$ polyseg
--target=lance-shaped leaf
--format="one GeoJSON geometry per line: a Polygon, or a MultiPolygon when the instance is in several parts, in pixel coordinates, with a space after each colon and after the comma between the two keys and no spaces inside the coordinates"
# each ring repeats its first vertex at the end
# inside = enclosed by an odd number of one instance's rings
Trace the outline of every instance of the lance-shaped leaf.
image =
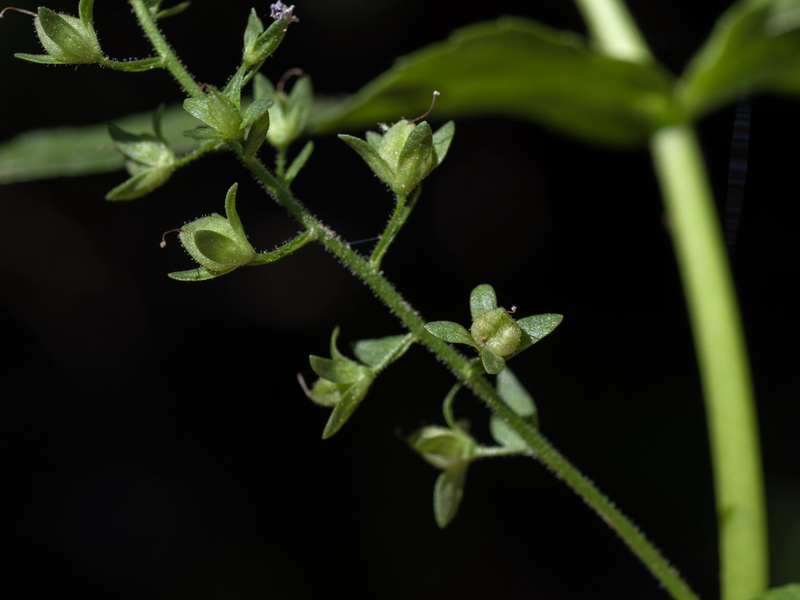
{"type": "Polygon", "coordinates": [[[316,129],[321,133],[339,131],[387,120],[406,113],[410,104],[424,104],[433,88],[443,91],[443,100],[436,106],[436,117],[444,119],[474,115],[496,115],[532,121],[586,140],[615,145],[644,144],[655,130],[673,120],[675,112],[672,77],[658,64],[640,64],[608,57],[596,52],[584,38],[519,17],[507,17],[497,21],[474,24],[455,31],[449,39],[426,47],[396,61],[394,67],[363,88],[349,101],[317,113],[316,129]]]}
{"type": "Polygon", "coordinates": [[[387,185],[391,186],[394,176],[390,167],[373,146],[367,142],[359,138],[349,135],[341,134],[337,136],[359,154],[359,155],[367,164],[376,176],[387,185]]]}
{"type": "Polygon", "coordinates": [[[697,118],[726,103],[734,100],[743,94],[755,94],[761,92],[800,95],[800,3],[796,0],[740,0],[722,15],[703,47],[698,51],[687,67],[680,90],[680,96],[691,114],[697,118]]]}
{"type": "Polygon", "coordinates": [[[433,321],[425,324],[425,328],[428,332],[441,339],[450,343],[463,343],[477,348],[478,347],[467,329],[461,325],[457,323],[449,321],[433,321]]]}
{"type": "Polygon", "coordinates": [[[481,350],[480,355],[481,361],[486,372],[491,375],[495,375],[503,371],[506,365],[505,359],[504,358],[493,353],[485,348],[481,350]]]}
{"type": "Polygon", "coordinates": [[[537,342],[550,333],[563,321],[563,315],[546,313],[522,318],[516,321],[522,330],[522,334],[520,342],[515,354],[520,352],[537,342]]]}
{"type": "Polygon", "coordinates": [[[400,358],[408,349],[413,342],[413,336],[406,334],[404,335],[394,335],[381,338],[360,340],[356,342],[353,348],[354,354],[361,362],[370,367],[376,369],[381,369],[400,358]]]}
{"type": "Polygon", "coordinates": [[[496,294],[494,288],[488,284],[482,284],[475,287],[470,294],[470,312],[473,320],[484,313],[498,307],[496,294]]]}
{"type": "Polygon", "coordinates": [[[210,86],[204,98],[187,98],[183,104],[185,110],[201,121],[207,124],[210,128],[201,128],[185,132],[187,136],[197,139],[206,139],[237,140],[241,137],[242,127],[242,118],[234,100],[210,86]]]}
{"type": "MultiPolygon", "coordinates": [[[[538,428],[538,416],[535,404],[532,397],[510,369],[506,368],[498,374],[496,382],[496,390],[505,403],[519,416],[538,428]]],[[[528,450],[528,445],[505,421],[493,414],[490,418],[490,432],[494,440],[501,445],[511,449],[523,451],[528,450]]]]}
{"type": "Polygon", "coordinates": [[[436,480],[434,491],[434,514],[437,525],[443,529],[452,522],[456,515],[463,498],[467,472],[469,463],[465,462],[454,465],[443,471],[436,480]]]}

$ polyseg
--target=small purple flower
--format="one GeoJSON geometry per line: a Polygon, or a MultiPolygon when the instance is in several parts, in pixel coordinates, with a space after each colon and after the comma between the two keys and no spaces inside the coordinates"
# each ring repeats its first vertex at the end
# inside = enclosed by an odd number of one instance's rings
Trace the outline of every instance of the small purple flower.
{"type": "Polygon", "coordinates": [[[300,20],[292,14],[296,6],[292,5],[287,7],[283,2],[279,1],[271,4],[271,17],[276,20],[287,20],[290,22],[297,22],[300,20]]]}

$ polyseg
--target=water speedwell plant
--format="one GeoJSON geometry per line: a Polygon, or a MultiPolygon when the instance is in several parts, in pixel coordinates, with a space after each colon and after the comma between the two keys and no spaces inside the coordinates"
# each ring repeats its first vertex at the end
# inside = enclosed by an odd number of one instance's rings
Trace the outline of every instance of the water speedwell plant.
{"type": "MultiPolygon", "coordinates": [[[[197,282],[227,276],[241,268],[276,262],[310,243],[321,244],[366,285],[401,322],[405,332],[355,341],[350,352],[340,350],[339,328],[333,330],[327,356],[311,355],[309,364],[317,379],[309,384],[301,375],[300,386],[310,400],[331,410],[322,437],[337,435],[368,395],[374,381],[416,344],[427,347],[452,373],[457,381],[443,399],[443,425],[428,425],[406,437],[411,448],[441,472],[434,487],[434,516],[441,528],[453,522],[464,495],[468,468],[477,459],[520,454],[539,460],[582,497],[623,540],[673,598],[689,599],[698,597],[636,526],[541,434],[533,398],[509,367],[524,368],[520,354],[555,330],[563,318],[558,313],[518,316],[515,306],[501,306],[491,283],[478,283],[465,301],[472,322],[461,324],[456,309],[451,320],[425,320],[384,275],[381,265],[418,202],[424,183],[446,159],[456,131],[452,121],[434,129],[424,118],[402,119],[359,137],[339,135],[390,191],[395,203],[386,225],[368,255],[356,250],[316,216],[292,190],[293,181],[304,175],[315,146],[309,140],[295,153],[296,143],[332,125],[319,116],[310,77],[296,70],[272,79],[260,71],[298,20],[299,9],[275,1],[267,21],[253,8],[247,20],[239,63],[225,83],[216,85],[195,80],[166,40],[157,22],[187,10],[188,1],[164,7],[162,0],[128,0],[154,54],[134,60],[115,60],[105,55],[93,22],[94,0],[80,0],[75,17],[42,7],[30,14],[45,54],[17,54],[22,60],[51,65],[97,65],[123,72],[167,70],[185,95],[181,109],[196,119],[196,126],[183,133],[195,146],[184,152],[169,146],[162,131],[166,110],[156,110],[151,132],[137,133],[111,124],[109,136],[124,158],[129,177],[107,193],[109,201],[134,200],[170,183],[177,170],[213,152],[228,152],[298,224],[302,231],[269,252],[257,252],[237,211],[238,183],[228,182],[221,213],[196,217],[174,231],[197,267],[169,274],[176,281],[197,282]],[[494,443],[485,446],[453,413],[455,398],[469,391],[490,409],[488,425],[494,443]]],[[[492,31],[474,31],[459,42],[464,65],[486,40],[510,39],[529,50],[527,69],[536,70],[541,87],[531,94],[539,99],[510,111],[582,137],[612,144],[649,142],[661,183],[686,290],[705,386],[719,510],[722,599],[799,598],[796,586],[767,594],[763,490],[750,380],[737,313],[692,122],[746,90],[800,94],[800,2],[793,0],[743,0],[730,9],[680,80],[671,79],[655,61],[622,4],[614,0],[578,0],[598,49],[537,24],[505,24],[492,31]],[[569,102],[542,102],[537,94],[569,102]]],[[[418,87],[442,52],[422,57],[389,83],[378,83],[340,110],[353,113],[392,94],[392,86],[418,87]]],[[[480,109],[485,97],[454,93],[453,112],[469,103],[480,109]]],[[[498,75],[512,80],[520,76],[512,70],[498,75]]],[[[495,91],[491,103],[503,104],[495,91]]]]}

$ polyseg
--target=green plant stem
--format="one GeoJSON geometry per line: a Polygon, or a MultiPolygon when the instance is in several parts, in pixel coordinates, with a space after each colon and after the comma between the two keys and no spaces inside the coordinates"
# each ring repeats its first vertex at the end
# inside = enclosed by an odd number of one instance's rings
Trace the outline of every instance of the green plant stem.
{"type": "Polygon", "coordinates": [[[255,265],[266,264],[276,261],[298,250],[316,238],[316,230],[306,230],[289,240],[274,250],[258,254],[251,264],[255,265]]]}
{"type": "Polygon", "coordinates": [[[583,17],[598,49],[604,53],[617,58],[634,62],[653,62],[653,56],[645,40],[622,0],[574,0],[583,17]]]}
{"type": "Polygon", "coordinates": [[[696,600],[696,596],[660,553],[622,512],[585,476],[568,461],[535,429],[518,416],[500,397],[483,375],[479,364],[464,357],[449,344],[429,333],[424,327],[425,321],[374,265],[352,249],[331,230],[320,222],[256,159],[247,159],[242,154],[240,157],[256,178],[277,201],[306,228],[317,231],[317,240],[356,276],[361,279],[404,324],[411,334],[441,359],[461,382],[467,386],[495,413],[507,422],[528,444],[534,457],[550,469],[582,498],[620,537],[676,600],[696,600]]]}
{"type": "Polygon", "coordinates": [[[396,195],[395,209],[377,243],[370,257],[370,263],[377,268],[413,209],[421,191],[421,185],[414,191],[410,201],[406,195],[396,195]]]}
{"type": "Polygon", "coordinates": [[[200,98],[204,97],[203,92],[175,54],[161,33],[149,10],[142,0],[129,0],[139,23],[147,37],[162,60],[167,69],[186,92],[191,96],[200,98]]]}
{"type": "Polygon", "coordinates": [[[757,421],[745,342],[718,221],[696,137],[689,126],[674,126],[657,131],[651,146],[665,204],[666,212],[684,288],[704,392],[713,468],[717,511],[720,560],[721,596],[724,600],[748,600],[763,593],[768,586],[768,560],[764,492],[757,421]]]}
{"type": "Polygon", "coordinates": [[[173,167],[177,169],[190,163],[200,158],[206,154],[218,148],[219,143],[216,139],[211,141],[206,141],[202,143],[196,148],[181,157],[174,163],[173,167]]]}
{"type": "MultiPolygon", "coordinates": [[[[693,600],[697,597],[688,587],[659,552],[644,536],[598,489],[594,484],[565,459],[540,433],[515,414],[483,376],[474,362],[468,360],[447,343],[429,333],[424,327],[425,321],[381,273],[377,266],[356,252],[333,231],[315,218],[297,198],[254,156],[245,156],[244,152],[232,148],[254,176],[278,202],[307,230],[295,239],[304,242],[315,238],[366,284],[404,324],[411,335],[430,349],[495,413],[504,420],[527,442],[534,456],[581,496],[621,538],[669,592],[678,600],[693,600]]],[[[142,0],[129,0],[143,29],[168,69],[186,92],[195,97],[202,97],[203,93],[172,51],[161,34],[142,0]]]]}
{"type": "MultiPolygon", "coordinates": [[[[703,389],[710,441],[718,523],[721,594],[722,600],[748,600],[763,593],[768,584],[768,561],[764,489],[755,405],[744,337],[734,289],[702,157],[694,132],[688,124],[680,124],[657,131],[650,143],[687,302],[703,389]]],[[[618,0],[575,0],[594,36],[610,55],[632,60],[652,61],[652,56],[623,3],[618,0]]]]}

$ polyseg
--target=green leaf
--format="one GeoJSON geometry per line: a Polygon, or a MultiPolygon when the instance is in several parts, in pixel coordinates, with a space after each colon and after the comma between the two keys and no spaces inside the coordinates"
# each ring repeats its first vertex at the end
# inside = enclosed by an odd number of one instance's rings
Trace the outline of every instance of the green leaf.
{"type": "Polygon", "coordinates": [[[488,284],[481,284],[472,290],[470,296],[470,312],[473,320],[486,312],[498,308],[496,294],[492,286],[488,284]]]}
{"type": "Polygon", "coordinates": [[[434,514],[437,525],[441,528],[445,527],[454,519],[463,498],[467,471],[469,462],[460,462],[442,472],[437,479],[434,489],[434,514]]]}
{"type": "Polygon", "coordinates": [[[346,423],[363,400],[374,378],[366,369],[365,376],[357,380],[341,394],[341,399],[334,407],[323,431],[322,438],[327,439],[339,431],[344,424],[346,423]]]}
{"type": "Polygon", "coordinates": [[[432,161],[433,145],[431,128],[427,122],[422,122],[411,130],[399,155],[395,183],[395,193],[408,194],[418,185],[433,166],[432,161]]]}
{"type": "Polygon", "coordinates": [[[375,175],[390,187],[394,180],[394,175],[390,167],[374,148],[367,142],[359,138],[348,135],[340,134],[338,137],[356,151],[368,165],[375,175]]]}
{"type": "Polygon", "coordinates": [[[220,133],[224,139],[237,140],[240,136],[242,121],[237,102],[211,86],[207,86],[207,92],[204,98],[188,98],[184,100],[183,105],[185,110],[196,118],[220,133]]]}
{"type": "Polygon", "coordinates": [[[93,10],[94,0],[80,0],[79,3],[78,14],[81,21],[89,26],[93,26],[93,10]]]}
{"type": "Polygon", "coordinates": [[[311,355],[309,358],[312,370],[319,376],[324,379],[337,383],[352,383],[364,377],[369,371],[362,366],[355,362],[347,359],[337,359],[327,358],[311,355]]]}
{"type": "Polygon", "coordinates": [[[778,588],[774,588],[753,600],[800,600],[800,584],[796,583],[792,583],[778,588]]]}
{"type": "Polygon", "coordinates": [[[434,166],[438,166],[445,158],[454,136],[455,130],[455,125],[453,121],[449,121],[433,133],[434,166]]]}
{"type": "Polygon", "coordinates": [[[218,272],[211,271],[202,266],[194,269],[169,273],[168,276],[174,280],[183,281],[202,281],[215,278],[226,273],[228,271],[218,272]]]}
{"type": "Polygon", "coordinates": [[[313,152],[314,146],[313,141],[308,141],[289,166],[286,171],[284,179],[287,185],[293,181],[307,162],[313,152]]]}
{"type": "Polygon", "coordinates": [[[63,61],[57,59],[47,54],[14,53],[14,57],[23,60],[39,64],[54,65],[58,65],[63,64],[63,61]]]}
{"type": "Polygon", "coordinates": [[[445,341],[452,343],[462,343],[478,348],[468,330],[460,324],[448,321],[435,321],[425,324],[425,328],[428,332],[445,341]]]}
{"type": "Polygon", "coordinates": [[[259,121],[263,121],[265,116],[267,117],[265,121],[268,127],[269,120],[268,117],[268,110],[272,103],[272,101],[265,99],[253,101],[244,112],[242,116],[242,127],[248,127],[259,121]]]}
{"type": "Polygon", "coordinates": [[[559,314],[541,314],[522,318],[516,321],[523,331],[523,335],[519,346],[515,352],[518,353],[537,342],[550,333],[562,322],[563,316],[559,314]]]}
{"type": "Polygon", "coordinates": [[[111,201],[120,201],[137,199],[149,193],[164,184],[170,177],[173,171],[172,167],[153,167],[144,170],[133,176],[111,190],[106,194],[105,199],[111,201]]]}
{"type": "Polygon", "coordinates": [[[495,22],[485,22],[458,29],[446,41],[429,46],[396,61],[394,67],[363,88],[349,101],[318,115],[314,128],[321,133],[359,127],[396,118],[406,113],[411,105],[425,105],[434,89],[442,91],[435,110],[435,117],[443,119],[476,115],[498,115],[536,122],[588,141],[618,145],[644,144],[654,130],[673,120],[672,79],[659,65],[646,65],[619,60],[594,52],[582,37],[548,27],[527,19],[506,17],[495,22]]]}
{"type": "Polygon", "coordinates": [[[154,15],[154,19],[159,20],[169,17],[174,16],[180,13],[189,8],[191,1],[185,1],[168,8],[159,11],[154,15]]]}
{"type": "MultiPolygon", "coordinates": [[[[538,427],[538,414],[532,397],[508,367],[497,375],[496,389],[500,396],[516,414],[530,423],[535,427],[538,427]]],[[[490,419],[490,432],[494,440],[500,445],[517,450],[528,450],[528,445],[506,422],[493,414],[490,419]]]]}
{"type": "Polygon", "coordinates": [[[236,203],[238,187],[238,183],[233,183],[226,193],[225,202],[225,206],[226,216],[234,231],[236,231],[240,237],[246,238],[243,226],[238,214],[236,207],[236,203]]]}
{"type": "Polygon", "coordinates": [[[384,367],[387,360],[393,362],[401,357],[407,350],[410,346],[409,341],[409,336],[403,334],[374,339],[358,340],[352,349],[356,357],[364,364],[370,367],[384,367]]]}
{"type": "Polygon", "coordinates": [[[162,140],[153,135],[147,134],[137,135],[124,130],[112,123],[109,127],[109,133],[119,151],[128,159],[147,166],[169,166],[174,160],[174,155],[162,140]]]}
{"type": "Polygon", "coordinates": [[[264,26],[262,21],[258,16],[255,9],[251,7],[251,12],[249,16],[246,28],[244,34],[244,55],[246,56],[254,52],[257,39],[264,31],[264,26]]]}
{"type": "Polygon", "coordinates": [[[489,374],[499,374],[505,367],[505,360],[501,357],[494,354],[489,349],[483,349],[480,354],[481,360],[485,370],[489,374]]]}
{"type": "MultiPolygon", "coordinates": [[[[0,147],[0,184],[20,182],[66,176],[74,176],[122,170],[124,166],[124,159],[114,148],[109,137],[107,123],[83,127],[66,127],[29,131],[4,142],[0,147]]],[[[181,132],[197,124],[193,118],[176,105],[166,108],[162,124],[164,136],[174,141],[173,150],[177,153],[188,152],[196,146],[195,142],[181,136],[181,132]]],[[[114,120],[115,124],[128,131],[143,131],[151,128],[152,110],[114,120]]]]}
{"type": "Polygon", "coordinates": [[[800,2],[796,0],[740,0],[722,15],[708,39],[691,61],[685,72],[680,95],[691,115],[697,118],[726,103],[734,100],[743,94],[755,94],[761,92],[800,95],[800,2]]]}

